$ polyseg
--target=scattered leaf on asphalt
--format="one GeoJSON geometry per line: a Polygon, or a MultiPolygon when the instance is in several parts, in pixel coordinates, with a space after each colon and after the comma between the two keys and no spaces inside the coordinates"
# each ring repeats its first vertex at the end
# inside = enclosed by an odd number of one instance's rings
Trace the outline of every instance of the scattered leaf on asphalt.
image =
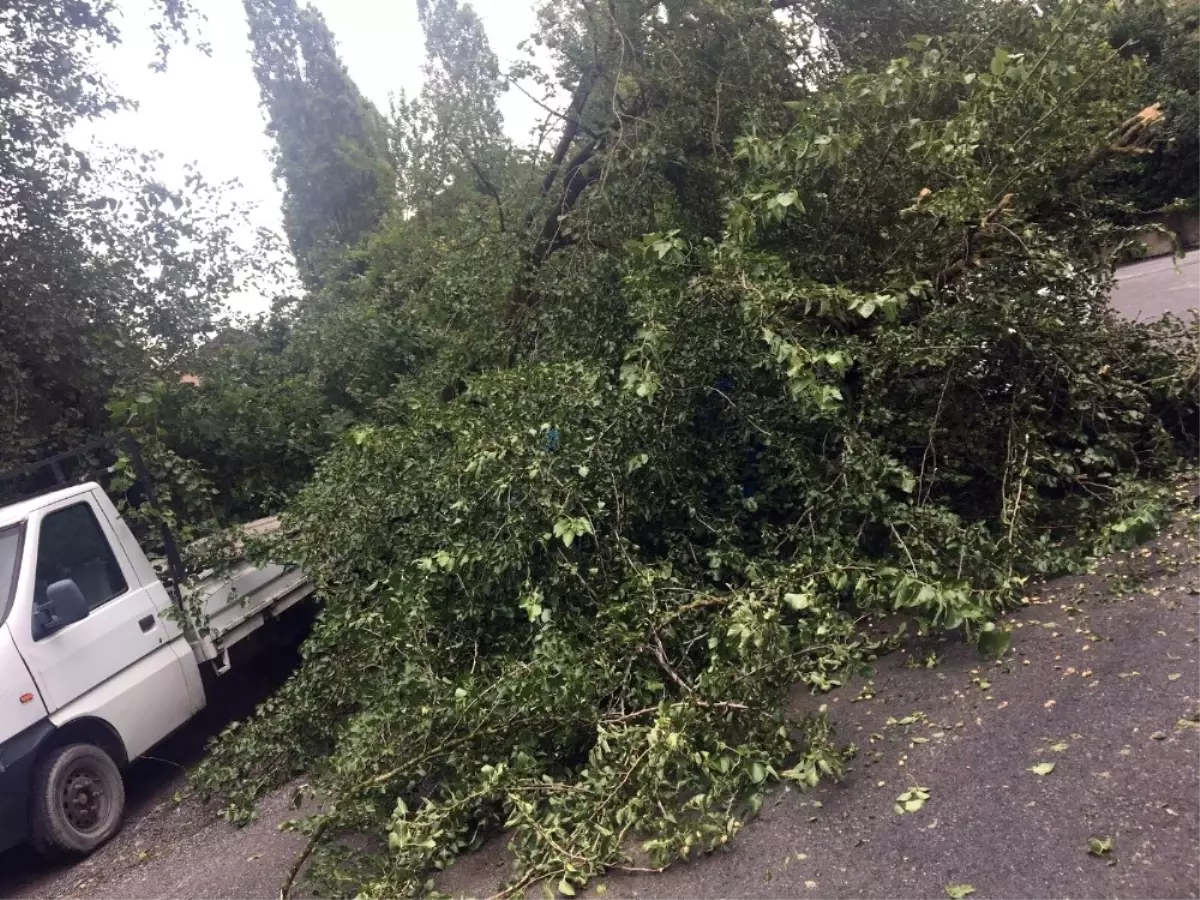
{"type": "Polygon", "coordinates": [[[1162,731],[1156,731],[1149,736],[1153,740],[1160,741],[1165,740],[1167,736],[1166,732],[1162,731]]]}
{"type": "Polygon", "coordinates": [[[1045,762],[1034,765],[1026,770],[1038,776],[1044,776],[1049,774],[1055,769],[1055,763],[1051,762],[1045,762]]]}
{"type": "Polygon", "coordinates": [[[947,885],[944,889],[947,896],[953,900],[960,900],[975,892],[974,886],[968,883],[963,884],[957,884],[947,885]]]}
{"type": "Polygon", "coordinates": [[[1177,680],[1182,676],[1178,673],[1168,674],[1168,681],[1175,681],[1177,680]]]}
{"type": "Polygon", "coordinates": [[[1089,854],[1097,856],[1103,856],[1111,852],[1113,848],[1113,842],[1111,838],[1094,836],[1089,838],[1087,850],[1089,854]]]}
{"type": "Polygon", "coordinates": [[[893,808],[894,812],[899,815],[914,813],[921,809],[930,796],[928,789],[923,787],[913,787],[898,796],[893,808]]]}
{"type": "Polygon", "coordinates": [[[1048,700],[1043,704],[1044,708],[1050,709],[1056,705],[1056,700],[1052,699],[1048,700]]]}
{"type": "Polygon", "coordinates": [[[1059,742],[1050,746],[1050,751],[1058,753],[1064,752],[1071,746],[1065,742],[1059,742]]]}
{"type": "Polygon", "coordinates": [[[900,725],[905,726],[913,724],[925,718],[925,713],[921,711],[916,711],[898,719],[893,717],[888,717],[885,723],[886,726],[900,725]]]}
{"type": "Polygon", "coordinates": [[[559,882],[558,891],[565,896],[572,897],[576,893],[574,888],[565,878],[559,882]]]}

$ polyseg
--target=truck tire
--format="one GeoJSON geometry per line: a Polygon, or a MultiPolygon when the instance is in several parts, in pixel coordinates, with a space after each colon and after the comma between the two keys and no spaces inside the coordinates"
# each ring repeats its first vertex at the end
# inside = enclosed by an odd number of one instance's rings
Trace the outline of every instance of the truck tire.
{"type": "Polygon", "coordinates": [[[92,744],[78,743],[56,748],[38,764],[32,789],[30,842],[39,853],[50,858],[87,855],[116,834],[121,824],[125,802],[124,786],[119,769],[107,752],[92,744]]]}

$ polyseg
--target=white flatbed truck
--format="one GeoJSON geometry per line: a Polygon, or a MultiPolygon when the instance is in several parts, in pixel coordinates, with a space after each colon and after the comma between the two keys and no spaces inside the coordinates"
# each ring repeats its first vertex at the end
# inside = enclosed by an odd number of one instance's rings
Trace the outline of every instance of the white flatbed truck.
{"type": "MultiPolygon", "coordinates": [[[[0,851],[26,842],[48,856],[87,855],[119,831],[124,807],[123,769],[206,707],[203,667],[219,675],[230,667],[230,648],[311,595],[314,586],[299,569],[277,565],[255,568],[243,562],[224,574],[195,578],[188,589],[166,584],[99,483],[86,481],[0,507],[0,851]]],[[[272,519],[246,526],[254,530],[270,530],[272,519]]]]}

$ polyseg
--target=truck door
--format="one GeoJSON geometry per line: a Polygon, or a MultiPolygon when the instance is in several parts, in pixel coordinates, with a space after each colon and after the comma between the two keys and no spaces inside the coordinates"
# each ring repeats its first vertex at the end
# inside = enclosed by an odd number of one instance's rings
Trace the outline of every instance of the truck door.
{"type": "Polygon", "coordinates": [[[139,755],[187,720],[195,710],[178,652],[188,648],[182,637],[172,641],[153,599],[150,585],[142,584],[93,497],[81,494],[30,515],[17,600],[8,621],[10,629],[55,725],[84,716],[95,716],[111,724],[122,737],[129,759],[139,755]],[[66,579],[74,581],[87,601],[88,616],[40,637],[33,623],[50,584],[66,579]]]}

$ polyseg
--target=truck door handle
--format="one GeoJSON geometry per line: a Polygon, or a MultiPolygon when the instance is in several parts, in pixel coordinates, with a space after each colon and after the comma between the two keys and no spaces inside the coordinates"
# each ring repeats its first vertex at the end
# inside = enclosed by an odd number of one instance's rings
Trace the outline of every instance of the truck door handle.
{"type": "Polygon", "coordinates": [[[154,628],[155,620],[154,615],[148,615],[139,620],[139,626],[144,634],[145,633],[149,632],[154,628]]]}

